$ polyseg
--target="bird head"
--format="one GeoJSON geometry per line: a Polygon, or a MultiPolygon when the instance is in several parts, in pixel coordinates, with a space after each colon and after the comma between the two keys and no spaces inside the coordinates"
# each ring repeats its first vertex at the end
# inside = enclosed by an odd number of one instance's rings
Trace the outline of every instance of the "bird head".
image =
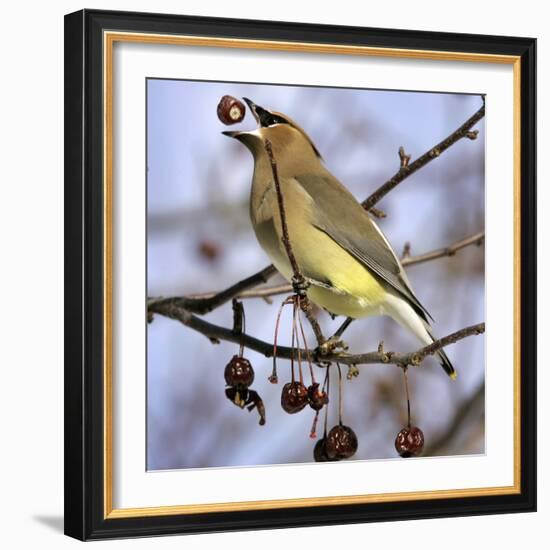
{"type": "Polygon", "coordinates": [[[276,157],[291,155],[296,156],[313,155],[318,158],[322,158],[319,151],[304,130],[289,117],[281,113],[269,110],[256,104],[248,98],[243,98],[247,104],[258,125],[257,129],[250,131],[227,131],[221,132],[227,136],[236,139],[245,145],[251,152],[255,158],[264,153],[265,140],[270,140],[276,157]]]}

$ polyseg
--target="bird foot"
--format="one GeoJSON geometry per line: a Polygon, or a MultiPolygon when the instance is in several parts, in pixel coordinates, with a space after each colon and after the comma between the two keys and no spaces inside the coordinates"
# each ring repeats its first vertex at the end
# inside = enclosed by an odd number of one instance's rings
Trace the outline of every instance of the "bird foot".
{"type": "Polygon", "coordinates": [[[346,343],[337,336],[332,336],[317,348],[317,353],[321,356],[325,356],[330,354],[337,350],[342,351],[346,351],[349,349],[346,343]]]}
{"type": "Polygon", "coordinates": [[[304,277],[299,277],[293,276],[291,281],[294,293],[301,297],[305,297],[310,284],[304,277]]]}

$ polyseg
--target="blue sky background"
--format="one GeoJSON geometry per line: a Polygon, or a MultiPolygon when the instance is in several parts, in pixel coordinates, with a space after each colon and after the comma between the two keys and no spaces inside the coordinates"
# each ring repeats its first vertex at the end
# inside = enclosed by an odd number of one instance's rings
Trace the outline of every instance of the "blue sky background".
{"type": "MultiPolygon", "coordinates": [[[[401,144],[414,159],[454,130],[481,106],[481,97],[448,94],[339,89],[162,80],[149,80],[147,107],[148,143],[148,296],[182,295],[222,289],[270,263],[256,241],[248,218],[248,200],[253,164],[251,156],[243,146],[220,133],[228,129],[216,117],[216,107],[222,95],[246,96],[265,107],[283,112],[298,122],[315,141],[328,167],[361,201],[399,169],[398,149],[401,144]],[[208,259],[203,249],[217,249],[216,257],[208,259]]],[[[237,348],[234,344],[213,345],[203,336],[159,315],[148,327],[147,468],[153,469],[249,465],[311,461],[314,442],[308,436],[313,414],[309,408],[296,415],[285,414],[279,406],[281,386],[288,378],[288,363],[280,362],[280,385],[268,384],[271,361],[253,352],[246,352],[256,371],[254,387],[263,398],[267,409],[267,425],[259,427],[257,414],[238,409],[224,397],[223,368],[237,348]]],[[[484,124],[480,121],[477,141],[463,140],[400,185],[378,205],[389,215],[378,223],[398,253],[409,240],[413,255],[423,253],[484,229],[484,124]]],[[[460,376],[453,384],[433,359],[410,371],[413,416],[435,454],[464,454],[484,452],[484,404],[473,397],[484,389],[484,337],[474,337],[447,349],[460,376]],[[459,411],[466,412],[464,421],[455,426],[459,411]]],[[[406,270],[419,298],[436,319],[434,330],[439,336],[484,320],[484,248],[472,247],[453,256],[406,270]]],[[[393,440],[406,419],[402,375],[398,369],[382,365],[361,367],[361,376],[345,384],[344,420],[359,435],[358,459],[395,458],[393,440]]],[[[344,337],[353,352],[372,350],[384,339],[386,349],[410,351],[419,345],[393,321],[379,317],[354,322],[344,337]]],[[[260,300],[245,301],[248,332],[260,338],[271,341],[280,297],[275,297],[272,305],[260,300]]],[[[231,326],[231,308],[230,304],[206,316],[209,321],[231,326]]],[[[288,343],[290,328],[288,315],[282,322],[281,343],[288,343]]],[[[339,323],[322,314],[321,320],[326,333],[330,333],[339,323]]],[[[337,399],[332,398],[329,426],[337,423],[337,399]]],[[[256,127],[249,113],[242,123],[231,129],[256,127]]]]}

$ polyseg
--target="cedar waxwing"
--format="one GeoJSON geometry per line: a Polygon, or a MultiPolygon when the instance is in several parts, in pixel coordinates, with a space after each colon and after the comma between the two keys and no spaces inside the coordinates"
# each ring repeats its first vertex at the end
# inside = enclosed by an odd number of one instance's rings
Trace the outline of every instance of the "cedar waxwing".
{"type": "MultiPolygon", "coordinates": [[[[429,324],[430,315],[415,295],[398,257],[381,231],[359,202],[325,166],[318,150],[307,134],[287,116],[255,105],[251,100],[244,98],[258,124],[257,130],[222,132],[244,144],[254,156],[254,168],[250,201],[250,216],[257,239],[279,272],[288,280],[292,281],[293,273],[283,242],[280,214],[270,161],[265,149],[265,138],[271,142],[283,196],[291,247],[301,271],[310,284],[307,293],[310,300],[333,314],[347,316],[355,319],[373,315],[387,315],[409,330],[426,346],[434,341],[429,324]]],[[[438,355],[443,368],[453,379],[457,375],[444,350],[439,350],[438,355]]]]}

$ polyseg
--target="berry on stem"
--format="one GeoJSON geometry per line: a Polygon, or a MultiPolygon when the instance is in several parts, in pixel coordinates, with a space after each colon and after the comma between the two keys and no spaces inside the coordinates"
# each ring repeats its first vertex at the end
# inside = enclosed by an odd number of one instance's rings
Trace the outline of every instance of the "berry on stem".
{"type": "Polygon", "coordinates": [[[326,438],[326,444],[325,444],[327,455],[330,458],[342,459],[343,458],[349,458],[354,455],[358,448],[358,440],[356,435],[350,427],[340,424],[330,430],[326,438]]]}
{"type": "Polygon", "coordinates": [[[224,375],[227,386],[232,386],[238,388],[247,388],[254,382],[254,371],[249,360],[238,355],[234,355],[225,368],[224,375]]]}
{"type": "Polygon", "coordinates": [[[307,389],[308,402],[310,406],[313,410],[318,411],[326,404],[328,404],[328,396],[326,392],[321,390],[319,383],[314,382],[307,389]]]}
{"type": "Polygon", "coordinates": [[[295,381],[284,384],[281,395],[281,406],[287,413],[292,414],[299,412],[308,404],[308,392],[306,387],[299,381],[295,381]]]}
{"type": "Polygon", "coordinates": [[[415,457],[420,455],[423,449],[424,443],[424,435],[421,429],[415,426],[411,427],[410,426],[402,429],[398,434],[395,440],[395,447],[399,455],[404,458],[415,457]]]}
{"type": "Polygon", "coordinates": [[[328,456],[326,448],[326,437],[321,438],[323,439],[318,440],[314,447],[314,452],[313,450],[314,458],[315,462],[324,462],[337,461],[340,459],[336,457],[332,458],[328,456]]]}

